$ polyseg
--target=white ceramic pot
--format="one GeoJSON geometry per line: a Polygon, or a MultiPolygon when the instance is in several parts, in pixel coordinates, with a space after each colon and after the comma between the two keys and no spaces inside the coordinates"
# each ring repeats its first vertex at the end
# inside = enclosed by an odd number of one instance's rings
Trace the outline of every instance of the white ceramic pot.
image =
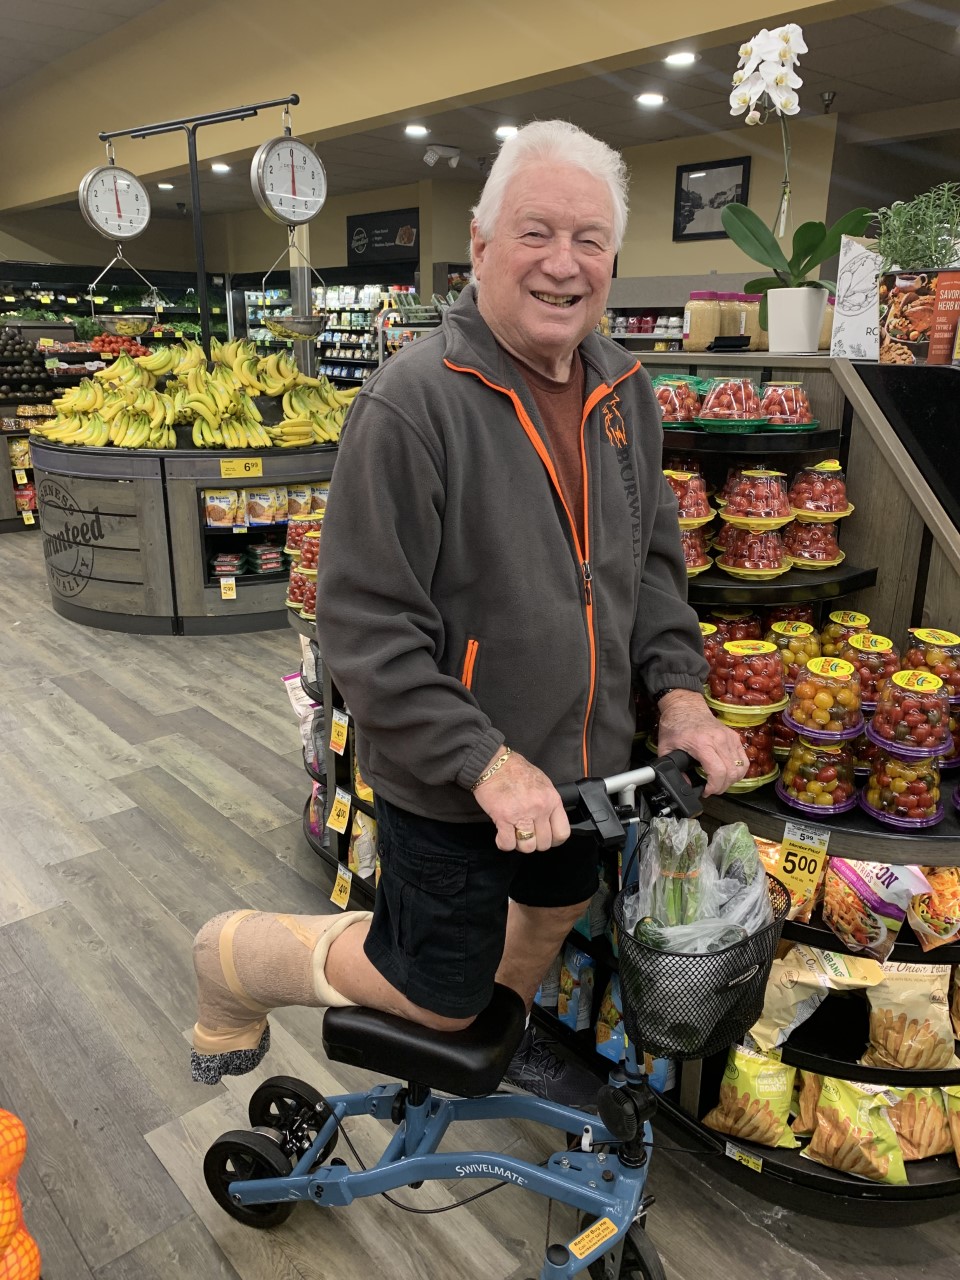
{"type": "Polygon", "coordinates": [[[828,297],[827,290],[815,287],[770,289],[767,294],[769,351],[779,353],[797,353],[816,352],[828,297]]]}

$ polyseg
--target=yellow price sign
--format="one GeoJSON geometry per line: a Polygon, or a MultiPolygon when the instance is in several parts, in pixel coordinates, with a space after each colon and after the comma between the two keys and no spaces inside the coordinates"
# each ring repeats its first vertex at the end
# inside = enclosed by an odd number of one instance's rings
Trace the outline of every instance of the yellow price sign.
{"type": "Polygon", "coordinates": [[[39,295],[39,300],[42,304],[46,305],[50,304],[52,299],[50,295],[45,294],[43,295],[39,295]]]}
{"type": "Polygon", "coordinates": [[[33,511],[22,511],[22,517],[24,525],[35,525],[35,516],[33,511]]]}
{"type": "Polygon", "coordinates": [[[68,296],[65,301],[69,304],[78,304],[79,300],[77,297],[72,297],[68,296]]]}
{"type": "Polygon", "coordinates": [[[350,794],[337,786],[335,793],[329,818],[327,824],[331,829],[341,834],[345,834],[350,816],[351,800],[350,794]]]}
{"type": "Polygon", "coordinates": [[[220,592],[222,600],[236,600],[236,582],[235,577],[230,576],[220,578],[220,592]]]}
{"type": "Polygon", "coordinates": [[[830,838],[830,830],[809,824],[788,821],[785,825],[784,837],[781,843],[781,862],[777,875],[793,896],[801,896],[812,891],[819,881],[830,838]]]}
{"type": "Polygon", "coordinates": [[[336,879],[330,897],[331,902],[342,909],[347,907],[349,900],[352,882],[352,872],[341,864],[338,868],[336,879]]]}
{"type": "Polygon", "coordinates": [[[113,308],[115,312],[123,312],[123,304],[114,304],[114,308],[113,308]]]}
{"type": "Polygon", "coordinates": [[[96,304],[100,305],[106,303],[107,299],[105,296],[94,296],[93,300],[96,304]]]}
{"type": "Polygon", "coordinates": [[[762,1171],[763,1165],[763,1161],[761,1158],[748,1153],[735,1146],[732,1142],[725,1143],[725,1152],[728,1157],[749,1168],[758,1173],[762,1171]]]}
{"type": "Polygon", "coordinates": [[[27,483],[27,478],[25,470],[18,468],[15,471],[15,479],[17,483],[22,485],[27,483]]]}
{"type": "Polygon", "coordinates": [[[332,712],[330,732],[330,748],[337,754],[343,756],[346,746],[348,733],[349,717],[343,710],[335,708],[332,712]]]}
{"type": "Polygon", "coordinates": [[[38,339],[38,346],[43,347],[49,347],[54,345],[54,339],[42,337],[38,339]]]}
{"type": "Polygon", "coordinates": [[[245,525],[236,525],[232,527],[233,534],[243,534],[248,531],[248,527],[245,525]]]}
{"type": "Polygon", "coordinates": [[[263,473],[263,463],[261,458],[240,458],[236,459],[220,459],[220,477],[225,478],[244,479],[262,477],[263,473]]]}
{"type": "Polygon", "coordinates": [[[12,303],[16,301],[16,297],[13,295],[4,295],[4,301],[12,303]]]}
{"type": "Polygon", "coordinates": [[[218,315],[222,312],[220,307],[212,307],[211,311],[213,315],[218,315]]]}
{"type": "Polygon", "coordinates": [[[153,338],[161,338],[163,335],[163,329],[153,329],[153,338]]]}
{"type": "Polygon", "coordinates": [[[183,336],[184,336],[182,330],[180,331],[174,330],[174,337],[179,340],[182,340],[183,336]]]}

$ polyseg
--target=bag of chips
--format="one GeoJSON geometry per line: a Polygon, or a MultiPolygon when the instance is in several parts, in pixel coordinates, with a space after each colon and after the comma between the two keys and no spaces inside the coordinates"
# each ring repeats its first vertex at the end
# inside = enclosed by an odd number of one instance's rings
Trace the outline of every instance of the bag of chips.
{"type": "Polygon", "coordinates": [[[819,1100],[823,1077],[816,1073],[800,1070],[798,1074],[799,1080],[799,1087],[795,1094],[794,1110],[796,1114],[791,1126],[794,1133],[799,1136],[811,1136],[816,1124],[816,1110],[819,1100]]]}
{"type": "Polygon", "coordinates": [[[882,981],[867,992],[870,1005],[869,1045],[861,1061],[862,1065],[915,1070],[940,1070],[951,1066],[954,1061],[954,1039],[948,1004],[949,966],[889,963],[883,966],[882,981]]]}
{"type": "Polygon", "coordinates": [[[956,1037],[960,1039],[960,966],[955,966],[953,970],[952,991],[950,1009],[953,1028],[956,1037]]]}
{"type": "Polygon", "coordinates": [[[357,809],[353,815],[348,852],[348,869],[353,873],[366,878],[374,873],[377,857],[377,821],[357,809]]]}
{"type": "Polygon", "coordinates": [[[831,991],[843,992],[868,988],[882,982],[883,969],[876,961],[816,949],[797,943],[781,958],[774,959],[765,992],[762,1016],[748,1033],[748,1044],[764,1052],[771,1052],[783,1044],[795,1028],[808,1019],[831,991]]]}
{"type": "Polygon", "coordinates": [[[593,959],[569,943],[565,949],[560,972],[559,991],[557,1005],[559,1020],[572,1029],[579,1031],[590,1027],[595,968],[593,959]]]}
{"type": "Polygon", "coordinates": [[[883,1087],[824,1077],[816,1109],[816,1121],[813,1137],[801,1156],[851,1175],[878,1182],[903,1185],[908,1181],[898,1139],[888,1111],[897,1102],[894,1092],[883,1087]]]}
{"type": "Polygon", "coordinates": [[[908,907],[908,920],[923,950],[928,951],[947,944],[956,942],[960,933],[960,867],[926,868],[924,872],[931,891],[915,895],[911,900],[908,907]]]}
{"type": "Polygon", "coordinates": [[[622,1002],[618,975],[614,974],[610,978],[599,1009],[595,1032],[596,1048],[598,1053],[616,1063],[625,1059],[625,1036],[623,1024],[622,1002]]]}
{"type": "Polygon", "coordinates": [[[864,953],[882,962],[889,956],[906,915],[907,906],[914,895],[928,893],[930,886],[917,866],[892,866],[885,864],[831,858],[825,875],[823,920],[849,950],[864,953]]]}
{"type": "Polygon", "coordinates": [[[704,1125],[731,1137],[772,1147],[796,1148],[799,1144],[788,1125],[796,1068],[781,1063],[778,1058],[734,1045],[730,1051],[720,1087],[718,1104],[702,1119],[704,1125]]]}
{"type": "Polygon", "coordinates": [[[940,1089],[934,1088],[894,1089],[897,1100],[889,1109],[890,1120],[898,1137],[904,1160],[911,1161],[944,1154],[954,1149],[948,1123],[945,1099],[940,1089]]]}
{"type": "Polygon", "coordinates": [[[958,1164],[960,1164],[960,1086],[947,1086],[941,1090],[946,1108],[949,1130],[958,1164]]]}

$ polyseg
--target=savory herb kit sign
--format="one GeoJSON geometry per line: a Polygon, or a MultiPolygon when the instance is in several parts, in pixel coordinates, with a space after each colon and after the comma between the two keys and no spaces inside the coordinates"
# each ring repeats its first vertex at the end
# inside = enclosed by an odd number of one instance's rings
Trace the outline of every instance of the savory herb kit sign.
{"type": "Polygon", "coordinates": [[[419,260],[419,208],[397,210],[347,216],[347,239],[348,265],[419,260]]]}

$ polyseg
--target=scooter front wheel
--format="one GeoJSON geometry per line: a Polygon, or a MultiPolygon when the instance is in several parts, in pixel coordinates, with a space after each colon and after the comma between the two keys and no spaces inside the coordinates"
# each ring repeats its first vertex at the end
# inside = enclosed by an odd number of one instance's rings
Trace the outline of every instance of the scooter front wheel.
{"type": "MultiPolygon", "coordinates": [[[[592,1280],[668,1280],[656,1246],[639,1223],[633,1223],[624,1240],[619,1268],[615,1260],[616,1250],[604,1255],[589,1266],[587,1274],[592,1280]]],[[[584,1217],[582,1229],[589,1225],[593,1218],[584,1217]]]]}

